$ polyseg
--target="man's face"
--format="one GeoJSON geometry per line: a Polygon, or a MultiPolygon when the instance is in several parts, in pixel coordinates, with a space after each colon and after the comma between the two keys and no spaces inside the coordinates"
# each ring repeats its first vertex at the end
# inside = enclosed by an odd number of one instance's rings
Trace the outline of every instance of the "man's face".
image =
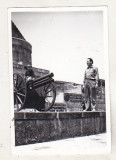
{"type": "Polygon", "coordinates": [[[90,59],[87,59],[87,65],[88,67],[92,66],[92,61],[91,63],[90,59]]]}

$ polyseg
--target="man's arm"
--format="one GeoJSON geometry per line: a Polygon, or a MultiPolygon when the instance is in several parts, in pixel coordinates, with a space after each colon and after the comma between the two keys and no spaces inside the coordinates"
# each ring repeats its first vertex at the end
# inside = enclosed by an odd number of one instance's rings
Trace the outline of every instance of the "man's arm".
{"type": "Polygon", "coordinates": [[[85,70],[84,77],[82,88],[82,92],[84,93],[85,84],[86,72],[85,70]]]}
{"type": "Polygon", "coordinates": [[[95,78],[96,80],[96,87],[98,87],[99,75],[98,68],[97,67],[95,68],[96,74],[95,78]]]}
{"type": "Polygon", "coordinates": [[[85,84],[86,72],[85,70],[84,77],[83,84],[85,84]]]}

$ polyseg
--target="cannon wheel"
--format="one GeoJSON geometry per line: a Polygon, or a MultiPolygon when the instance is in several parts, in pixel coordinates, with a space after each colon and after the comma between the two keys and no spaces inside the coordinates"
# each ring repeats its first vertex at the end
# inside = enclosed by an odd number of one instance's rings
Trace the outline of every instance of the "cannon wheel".
{"type": "Polygon", "coordinates": [[[14,90],[14,107],[15,111],[20,111],[23,107],[25,102],[26,96],[26,83],[24,79],[20,74],[14,73],[13,76],[14,90]]]}
{"type": "Polygon", "coordinates": [[[44,89],[45,93],[45,111],[46,111],[50,110],[53,106],[55,102],[56,96],[56,88],[55,88],[53,83],[51,83],[46,85],[45,85],[44,89]]]}
{"type": "Polygon", "coordinates": [[[50,83],[45,85],[43,89],[43,96],[45,103],[44,107],[39,108],[41,107],[37,108],[37,110],[42,111],[46,111],[50,110],[53,106],[55,102],[56,96],[56,89],[53,83],[53,82],[50,83]]]}

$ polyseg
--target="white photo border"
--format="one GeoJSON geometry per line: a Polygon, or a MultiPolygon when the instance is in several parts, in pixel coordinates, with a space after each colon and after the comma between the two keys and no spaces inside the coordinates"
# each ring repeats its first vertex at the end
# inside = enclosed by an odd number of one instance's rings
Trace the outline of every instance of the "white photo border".
{"type": "Polygon", "coordinates": [[[85,11],[103,11],[103,16],[104,34],[104,41],[105,65],[105,83],[106,103],[106,119],[107,141],[107,153],[110,153],[111,151],[111,125],[110,108],[110,98],[109,81],[109,64],[108,47],[108,16],[107,14],[108,10],[107,6],[102,6],[98,7],[94,6],[96,7],[50,7],[32,8],[9,8],[8,11],[8,23],[9,41],[9,72],[10,78],[9,76],[10,84],[10,96],[11,94],[10,103],[10,111],[11,115],[10,119],[11,127],[11,145],[12,151],[15,155],[16,152],[15,147],[15,134],[14,115],[13,100],[12,96],[13,98],[13,72],[12,55],[12,42],[11,37],[12,39],[11,32],[11,14],[14,12],[63,12],[61,11],[66,12],[85,11]]]}

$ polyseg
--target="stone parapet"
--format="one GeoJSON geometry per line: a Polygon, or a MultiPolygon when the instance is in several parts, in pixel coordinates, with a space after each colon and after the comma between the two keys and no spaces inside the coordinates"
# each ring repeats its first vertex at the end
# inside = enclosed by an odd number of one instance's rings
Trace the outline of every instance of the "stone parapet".
{"type": "Polygon", "coordinates": [[[52,112],[28,113],[18,112],[20,113],[15,113],[15,144],[17,145],[21,145],[35,143],[50,141],[62,139],[75,137],[82,136],[92,135],[106,132],[106,113],[104,112],[58,112],[54,113],[52,112]]]}

